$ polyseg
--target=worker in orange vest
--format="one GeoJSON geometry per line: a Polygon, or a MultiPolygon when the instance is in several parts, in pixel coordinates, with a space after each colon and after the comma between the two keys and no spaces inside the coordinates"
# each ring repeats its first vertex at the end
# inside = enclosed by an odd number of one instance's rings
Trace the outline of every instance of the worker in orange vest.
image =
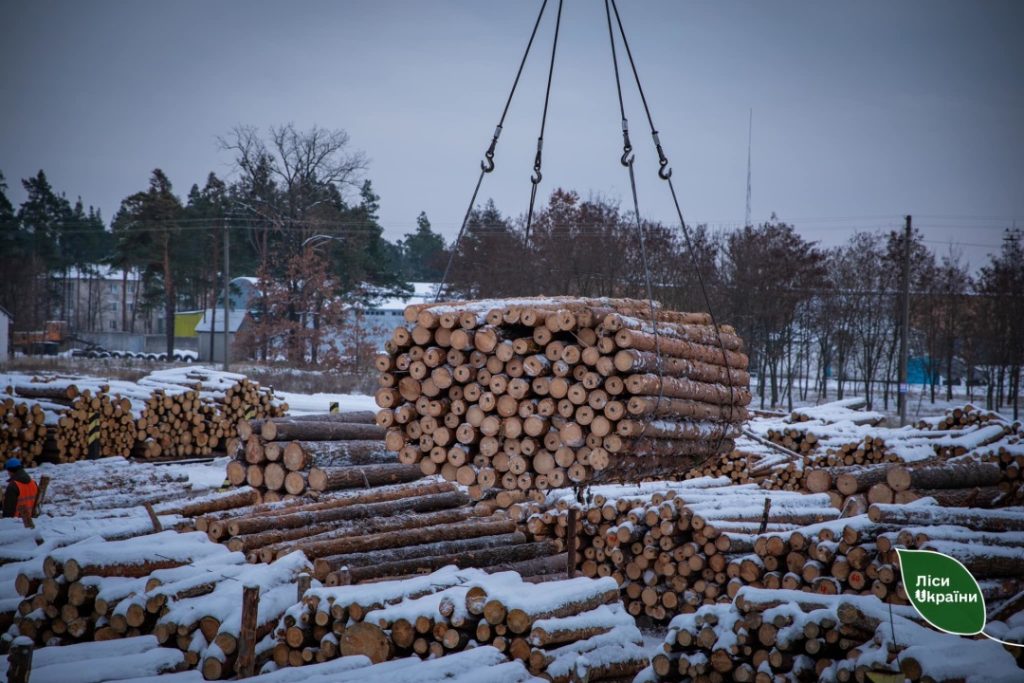
{"type": "Polygon", "coordinates": [[[9,482],[4,495],[2,517],[24,517],[27,511],[28,516],[33,516],[39,487],[27,472],[18,458],[9,458],[5,464],[5,469],[9,475],[9,482]]]}

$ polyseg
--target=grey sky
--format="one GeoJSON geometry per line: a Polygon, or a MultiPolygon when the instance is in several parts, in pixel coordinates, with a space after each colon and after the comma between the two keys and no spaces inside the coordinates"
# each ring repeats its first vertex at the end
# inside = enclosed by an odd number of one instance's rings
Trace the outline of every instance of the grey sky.
{"type": "MultiPolygon", "coordinates": [[[[392,239],[411,229],[421,209],[448,238],[455,234],[540,1],[517,1],[203,2],[0,1],[0,163],[16,203],[23,198],[19,180],[43,167],[58,190],[100,207],[108,220],[123,197],[143,187],[152,168],[163,167],[182,196],[210,170],[227,175],[231,158],[217,150],[215,138],[240,122],[262,126],[285,122],[345,129],[372,161],[369,175],[382,199],[382,221],[392,239]]],[[[754,108],[753,214],[763,220],[773,211],[812,239],[835,245],[855,228],[894,228],[908,211],[940,254],[951,240],[964,244],[963,254],[976,265],[997,246],[1011,220],[1024,221],[1024,3],[917,0],[853,2],[668,2],[619,0],[624,21],[689,221],[735,226],[744,214],[748,108],[754,108]]],[[[543,197],[558,185],[626,202],[628,197],[604,14],[601,0],[566,0],[545,144],[543,197]]],[[[556,2],[552,1],[498,147],[497,170],[485,180],[482,197],[494,197],[502,211],[519,215],[526,207],[556,2]]],[[[655,175],[656,163],[638,99],[630,87],[627,108],[638,156],[641,208],[651,217],[670,220],[668,189],[655,175]]]]}

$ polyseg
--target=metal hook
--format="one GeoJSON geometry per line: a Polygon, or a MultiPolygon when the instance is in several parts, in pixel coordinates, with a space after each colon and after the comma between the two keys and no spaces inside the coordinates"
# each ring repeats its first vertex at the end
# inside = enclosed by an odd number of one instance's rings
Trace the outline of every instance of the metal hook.
{"type": "Polygon", "coordinates": [[[542,159],[542,155],[541,148],[542,144],[541,140],[538,140],[538,147],[535,158],[534,171],[531,177],[531,182],[535,185],[540,184],[542,177],[541,171],[542,159]]]}
{"type": "Polygon", "coordinates": [[[658,175],[661,179],[666,180],[670,179],[672,172],[672,168],[667,168],[668,164],[668,160],[663,158],[659,162],[660,167],[658,173],[658,175]]]}
{"type": "Polygon", "coordinates": [[[620,158],[620,162],[622,166],[628,167],[632,164],[634,160],[634,156],[632,153],[632,148],[627,146],[624,149],[623,153],[620,158]]]}
{"type": "Polygon", "coordinates": [[[493,153],[489,150],[485,155],[485,160],[481,161],[480,167],[484,173],[489,173],[494,170],[495,166],[493,159],[493,153]]]}

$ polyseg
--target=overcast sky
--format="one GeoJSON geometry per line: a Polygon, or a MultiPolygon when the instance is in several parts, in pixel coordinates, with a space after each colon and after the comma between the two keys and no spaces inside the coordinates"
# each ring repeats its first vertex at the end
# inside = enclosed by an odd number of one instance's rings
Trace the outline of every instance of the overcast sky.
{"type": "MultiPolygon", "coordinates": [[[[540,3],[536,0],[199,1],[0,1],[0,165],[16,204],[24,198],[19,181],[42,167],[58,190],[100,207],[108,221],[124,196],[143,188],[153,167],[163,168],[183,196],[211,170],[228,176],[231,158],[217,149],[216,138],[240,123],[262,126],[287,122],[345,129],[371,160],[369,176],[382,200],[382,222],[392,239],[412,229],[421,209],[449,239],[456,231],[540,3]]],[[[753,216],[764,220],[774,212],[826,246],[843,240],[854,228],[895,228],[909,212],[937,252],[956,242],[974,266],[996,249],[1012,220],[1024,223],[1024,2],[929,0],[702,2],[618,0],[653,114],[669,156],[687,220],[726,227],[744,222],[748,111],[753,108],[753,216]]],[[[621,143],[603,1],[565,0],[544,151],[543,197],[557,185],[627,203],[628,181],[618,161],[621,143]]],[[[557,1],[552,0],[498,146],[496,171],[485,179],[481,198],[493,197],[507,214],[525,212],[557,1]]],[[[672,218],[667,186],[656,177],[656,160],[636,93],[629,81],[627,109],[637,153],[641,210],[654,219],[672,218]]]]}

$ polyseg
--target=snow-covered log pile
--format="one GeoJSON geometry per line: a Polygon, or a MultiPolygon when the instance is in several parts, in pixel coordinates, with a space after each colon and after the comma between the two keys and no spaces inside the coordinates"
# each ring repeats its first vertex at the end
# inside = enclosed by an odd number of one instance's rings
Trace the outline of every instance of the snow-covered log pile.
{"type": "MultiPolygon", "coordinates": [[[[265,665],[268,672],[245,679],[252,683],[366,683],[370,682],[403,683],[544,683],[544,679],[532,676],[520,661],[510,661],[493,647],[483,646],[437,659],[424,661],[415,656],[374,664],[365,656],[353,655],[298,669],[277,670],[273,665],[265,665]]],[[[130,683],[202,683],[206,680],[200,671],[191,670],[174,673],[172,664],[184,655],[177,649],[156,647],[152,635],[109,642],[45,648],[35,651],[32,681],[70,683],[105,683],[115,681],[130,683]]],[[[6,680],[7,660],[0,657],[0,678],[6,680]]]]}
{"type": "MultiPolygon", "coordinates": [[[[154,636],[149,635],[104,642],[89,642],[65,646],[52,646],[36,649],[32,655],[31,682],[99,683],[153,676],[167,675],[185,668],[185,658],[180,650],[160,647],[154,636]]],[[[9,663],[6,657],[0,657],[0,679],[7,680],[9,663]]]]}
{"type": "Polygon", "coordinates": [[[742,341],[730,326],[712,327],[708,314],[651,310],[646,302],[618,299],[585,299],[561,297],[429,304],[406,307],[405,318],[410,326],[397,328],[377,362],[381,386],[376,395],[379,425],[388,428],[387,445],[401,461],[469,487],[474,498],[495,486],[508,490],[545,490],[574,483],[628,481],[679,475],[695,464],[731,449],[750,399],[747,355],[742,352],[742,341]]]}
{"type": "Polygon", "coordinates": [[[140,455],[148,458],[208,455],[215,450],[224,450],[226,440],[234,436],[237,420],[247,417],[253,419],[283,415],[288,406],[275,399],[271,390],[262,387],[241,375],[198,368],[157,371],[136,383],[95,378],[58,375],[19,376],[5,388],[8,395],[0,403],[0,462],[15,455],[29,464],[39,461],[70,462],[87,457],[140,455]]]}
{"type": "Polygon", "coordinates": [[[788,530],[773,531],[754,537],[751,554],[733,561],[731,570],[744,584],[772,589],[796,589],[824,594],[870,594],[894,604],[907,604],[906,593],[901,581],[896,547],[936,550],[959,559],[981,583],[986,599],[1005,599],[1024,588],[1024,509],[984,510],[969,508],[944,508],[922,500],[910,505],[872,505],[867,514],[788,530]]]}
{"type": "Polygon", "coordinates": [[[315,500],[297,499],[257,505],[199,517],[194,526],[234,551],[244,552],[251,562],[269,562],[295,550],[302,550],[315,564],[315,577],[331,586],[417,574],[451,564],[467,567],[514,569],[526,576],[542,576],[566,570],[563,543],[551,539],[531,543],[507,514],[485,504],[470,505],[468,497],[453,484],[435,476],[420,481],[327,493],[315,500]]]}
{"type": "Polygon", "coordinates": [[[767,681],[776,680],[838,681],[869,680],[868,673],[894,674],[912,681],[971,681],[973,675],[984,674],[983,680],[1018,681],[1021,674],[1012,656],[994,641],[965,639],[933,630],[909,607],[889,607],[873,596],[819,595],[783,590],[768,590],[742,587],[732,604],[705,606],[695,613],[677,616],[670,624],[661,652],[653,656],[651,667],[637,677],[637,682],[704,680],[767,681]]]}
{"type": "Polygon", "coordinates": [[[640,633],[618,600],[618,588],[613,580],[581,578],[535,584],[524,582],[518,574],[509,571],[495,574],[445,567],[427,576],[363,585],[308,590],[301,605],[289,611],[282,620],[273,657],[278,666],[295,666],[357,654],[365,655],[375,662],[411,655],[433,659],[488,644],[511,660],[524,662],[531,672],[554,681],[623,679],[647,665],[640,633]]]}
{"type": "Polygon", "coordinates": [[[769,443],[743,435],[736,439],[734,449],[715,458],[711,458],[688,471],[683,478],[690,479],[704,477],[728,477],[733,483],[742,484],[767,482],[774,473],[782,469],[799,456],[776,447],[769,443]]]}
{"type": "Polygon", "coordinates": [[[269,652],[273,639],[266,639],[274,630],[279,619],[297,600],[297,574],[311,571],[311,565],[301,553],[294,553],[267,565],[248,565],[242,553],[233,553],[199,533],[179,533],[171,530],[116,540],[93,537],[49,551],[39,567],[25,567],[14,584],[23,599],[18,603],[15,624],[8,636],[25,636],[40,644],[102,641],[153,634],[159,644],[181,651],[185,666],[221,671],[216,679],[231,673],[239,637],[243,586],[254,585],[261,587],[256,634],[265,643],[256,652],[269,652]]]}
{"type": "Polygon", "coordinates": [[[287,405],[275,399],[272,390],[262,387],[239,374],[222,372],[206,368],[173,368],[151,373],[139,381],[139,385],[152,392],[137,423],[138,441],[136,453],[146,458],[207,456],[217,450],[225,450],[228,440],[236,436],[236,424],[240,418],[253,419],[278,416],[287,411],[287,405]]]}
{"type": "MultiPolygon", "coordinates": [[[[28,465],[35,463],[42,456],[47,443],[47,423],[56,424],[56,414],[62,407],[57,404],[20,400],[10,396],[0,397],[0,463],[6,462],[7,458],[16,457],[28,465]]],[[[50,447],[55,451],[55,442],[50,447]]]]}
{"type": "Polygon", "coordinates": [[[835,519],[838,515],[826,496],[766,491],[752,484],[730,486],[727,479],[693,479],[683,482],[652,482],[639,486],[604,486],[591,488],[592,499],[580,505],[571,491],[551,492],[546,510],[532,515],[526,525],[533,538],[568,538],[570,509],[576,509],[576,565],[585,577],[612,576],[619,584],[627,610],[634,616],[644,615],[661,622],[680,612],[690,612],[700,605],[728,599],[740,585],[728,571],[729,564],[752,550],[753,539],[764,523],[766,530],[789,530],[805,524],[835,519]]]}
{"type": "Polygon", "coordinates": [[[318,493],[335,490],[411,481],[425,477],[418,467],[398,464],[384,446],[384,430],[374,423],[374,414],[370,411],[354,411],[248,421],[242,419],[237,426],[238,439],[227,470],[227,479],[233,485],[248,485],[262,492],[264,501],[273,502],[285,496],[301,495],[308,491],[318,493]]]}

